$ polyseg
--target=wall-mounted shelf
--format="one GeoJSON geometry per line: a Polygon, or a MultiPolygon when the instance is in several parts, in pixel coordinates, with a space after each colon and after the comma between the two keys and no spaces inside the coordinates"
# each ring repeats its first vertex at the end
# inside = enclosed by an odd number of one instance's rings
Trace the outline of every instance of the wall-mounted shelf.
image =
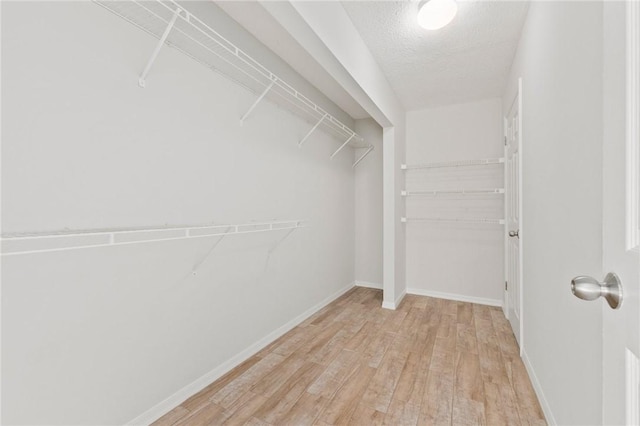
{"type": "Polygon", "coordinates": [[[155,60],[161,49],[165,44],[180,51],[211,69],[228,77],[257,95],[256,100],[239,119],[240,123],[246,121],[254,109],[264,98],[268,98],[276,104],[285,104],[314,124],[309,131],[298,143],[301,147],[316,129],[322,128],[343,141],[330,158],[332,158],[347,146],[354,148],[363,148],[367,150],[352,164],[353,168],[373,150],[373,145],[366,143],[361,136],[294,88],[201,20],[173,0],[115,1],[93,0],[98,4],[157,38],[158,42],[139,78],[139,86],[146,87],[147,77],[155,60]]]}
{"type": "Polygon", "coordinates": [[[413,165],[402,164],[401,167],[402,170],[407,170],[428,169],[435,168],[456,167],[479,166],[502,164],[506,161],[502,156],[501,158],[494,158],[471,160],[452,161],[446,162],[441,162],[429,163],[413,165]]]}
{"type": "Polygon", "coordinates": [[[402,217],[401,220],[402,223],[418,222],[435,223],[457,223],[464,224],[462,223],[475,224],[489,224],[504,225],[505,222],[504,219],[482,218],[410,218],[402,217]]]}
{"type": "Polygon", "coordinates": [[[425,196],[432,195],[430,196],[445,195],[476,195],[499,194],[504,194],[505,191],[504,188],[490,188],[488,189],[475,189],[453,190],[428,190],[406,191],[405,190],[401,191],[401,196],[425,196]]]}
{"type": "Polygon", "coordinates": [[[407,189],[401,191],[401,196],[405,197],[409,217],[401,217],[401,223],[464,224],[477,224],[504,225],[505,220],[498,217],[503,215],[502,209],[496,210],[502,202],[501,196],[505,193],[502,176],[502,167],[484,170],[470,169],[455,169],[473,166],[504,165],[504,158],[485,158],[481,159],[429,163],[412,165],[404,164],[400,167],[404,170],[434,169],[447,168],[441,172],[425,174],[405,175],[407,189]],[[441,187],[441,189],[410,189],[416,187],[441,187]],[[452,185],[477,186],[476,188],[457,188],[452,185]],[[426,201],[420,197],[427,197],[426,201]]]}
{"type": "Polygon", "coordinates": [[[287,230],[291,231],[306,226],[302,220],[238,224],[179,227],[145,228],[129,229],[94,230],[41,234],[17,234],[3,235],[0,240],[2,244],[2,256],[22,255],[27,254],[93,248],[103,246],[113,246],[152,242],[219,237],[230,235],[262,232],[287,230]]]}

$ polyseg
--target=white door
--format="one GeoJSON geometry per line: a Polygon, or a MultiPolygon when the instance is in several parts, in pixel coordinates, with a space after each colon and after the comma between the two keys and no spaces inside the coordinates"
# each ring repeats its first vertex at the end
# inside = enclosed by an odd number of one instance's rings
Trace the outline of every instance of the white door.
{"type": "Polygon", "coordinates": [[[640,258],[637,250],[640,245],[639,207],[640,145],[640,2],[604,2],[604,27],[603,148],[603,268],[605,273],[614,271],[619,277],[623,286],[623,301],[620,309],[612,310],[607,303],[602,303],[603,308],[603,421],[605,425],[615,424],[640,425],[640,366],[637,359],[640,354],[640,258]],[[619,48],[626,45],[627,49],[619,48]]]}
{"type": "Polygon", "coordinates": [[[522,280],[521,275],[522,246],[521,241],[521,204],[520,199],[521,183],[521,173],[520,169],[521,159],[521,107],[522,79],[518,81],[518,93],[512,103],[505,120],[505,208],[506,270],[505,301],[506,313],[518,343],[522,347],[521,340],[522,336],[521,287],[522,280]]]}

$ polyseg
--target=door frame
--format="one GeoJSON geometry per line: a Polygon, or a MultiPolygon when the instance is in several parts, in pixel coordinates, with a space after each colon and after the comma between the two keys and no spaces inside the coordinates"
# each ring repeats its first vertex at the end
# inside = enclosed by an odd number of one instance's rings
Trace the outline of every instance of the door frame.
{"type": "Polygon", "coordinates": [[[626,176],[626,229],[627,233],[626,238],[627,250],[633,250],[638,251],[640,247],[640,145],[640,116],[640,81],[638,77],[640,70],[640,54],[637,50],[640,37],[640,7],[635,1],[627,1],[626,6],[626,80],[626,148],[627,153],[626,176]]]}
{"type": "Polygon", "coordinates": [[[622,3],[605,4],[603,13],[604,19],[603,118],[603,273],[616,272],[622,281],[624,299],[619,309],[612,311],[606,303],[602,303],[603,333],[603,360],[601,373],[603,394],[602,407],[602,423],[607,424],[640,424],[640,308],[640,263],[638,246],[640,242],[640,221],[638,217],[640,210],[640,116],[640,11],[640,4],[635,0],[622,3]],[[618,51],[610,47],[625,46],[626,50],[618,51]]]}
{"type": "MultiPolygon", "coordinates": [[[[524,323],[523,300],[524,287],[523,240],[523,184],[522,180],[523,172],[523,128],[522,93],[523,84],[522,77],[518,77],[518,89],[516,94],[510,104],[510,110],[517,99],[518,105],[518,161],[519,165],[518,172],[518,196],[519,240],[518,260],[519,264],[518,278],[520,285],[519,297],[517,302],[519,305],[519,348],[520,355],[522,358],[524,345],[524,323]]],[[[508,257],[509,231],[508,226],[507,183],[507,119],[510,111],[505,111],[503,118],[504,138],[503,154],[504,158],[504,178],[505,186],[504,209],[504,273],[505,287],[503,301],[503,312],[509,320],[509,293],[507,279],[509,275],[508,257]]]]}
{"type": "MultiPolygon", "coordinates": [[[[625,6],[626,22],[626,53],[625,57],[626,89],[625,134],[626,168],[625,172],[626,184],[626,239],[626,250],[637,258],[640,251],[640,119],[640,54],[640,4],[635,1],[627,1],[625,6]]],[[[627,424],[640,424],[640,368],[639,349],[640,336],[636,335],[635,340],[627,338],[626,344],[632,343],[632,348],[627,347],[625,353],[625,371],[626,375],[625,392],[625,419],[627,424]]],[[[630,283],[631,291],[637,294],[640,284],[630,283]]],[[[639,308],[636,298],[633,304],[636,310],[636,320],[639,308]]],[[[627,333],[631,334],[635,331],[627,325],[627,333]]],[[[602,407],[604,415],[606,407],[602,407]]]]}

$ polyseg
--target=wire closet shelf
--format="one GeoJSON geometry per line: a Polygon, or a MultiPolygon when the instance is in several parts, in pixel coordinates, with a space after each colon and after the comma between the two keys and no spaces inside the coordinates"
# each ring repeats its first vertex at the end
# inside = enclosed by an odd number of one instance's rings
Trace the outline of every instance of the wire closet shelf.
{"type": "Polygon", "coordinates": [[[423,190],[407,191],[405,190],[401,191],[401,196],[426,196],[449,195],[481,195],[500,194],[504,194],[504,188],[488,188],[484,189],[462,189],[440,190],[423,190]]]}
{"type": "Polygon", "coordinates": [[[221,237],[232,235],[274,231],[292,231],[299,228],[306,227],[305,221],[301,220],[261,222],[252,223],[191,226],[183,226],[147,228],[137,228],[59,232],[55,233],[3,234],[1,239],[2,245],[1,256],[6,256],[83,249],[104,246],[112,246],[176,240],[221,237]]]}
{"type": "Polygon", "coordinates": [[[411,165],[403,164],[401,166],[401,170],[407,170],[430,169],[435,168],[458,167],[478,166],[482,166],[504,164],[505,160],[502,156],[501,158],[492,158],[472,160],[451,161],[445,162],[438,162],[422,164],[411,165]]]}
{"type": "Polygon", "coordinates": [[[409,223],[413,222],[422,223],[441,223],[464,224],[489,224],[504,225],[505,221],[503,219],[483,218],[416,218],[412,218],[402,217],[401,220],[402,223],[409,223]]]}
{"type": "Polygon", "coordinates": [[[266,98],[276,104],[287,108],[311,123],[315,123],[308,133],[297,143],[301,147],[316,129],[320,128],[343,141],[330,157],[333,158],[347,146],[365,150],[351,166],[356,167],[373,149],[373,145],[366,143],[362,137],[343,123],[268,69],[214,29],[173,0],[108,0],[93,0],[98,4],[153,36],[159,40],[139,78],[139,85],[145,88],[147,76],[161,48],[166,44],[235,82],[255,94],[257,98],[240,119],[240,123],[246,121],[257,105],[266,98]]]}
{"type": "MultiPolygon", "coordinates": [[[[505,161],[504,157],[492,158],[465,160],[438,162],[411,165],[401,164],[401,170],[409,171],[414,170],[421,170],[478,166],[504,165],[505,161]]],[[[471,217],[467,218],[443,217],[402,217],[401,222],[406,224],[409,223],[474,224],[505,225],[505,219],[495,218],[471,217]]],[[[407,198],[415,196],[463,195],[502,195],[506,192],[504,188],[493,188],[459,189],[424,190],[405,190],[401,191],[401,196],[407,198]]]]}

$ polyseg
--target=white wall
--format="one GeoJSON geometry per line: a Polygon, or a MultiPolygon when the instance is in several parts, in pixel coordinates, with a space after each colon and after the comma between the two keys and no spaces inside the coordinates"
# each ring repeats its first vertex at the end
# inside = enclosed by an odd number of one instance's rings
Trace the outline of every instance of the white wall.
{"type": "MultiPolygon", "coordinates": [[[[382,128],[372,119],[364,119],[355,121],[355,131],[364,137],[366,141],[374,145],[374,150],[359,165],[355,170],[354,184],[355,190],[355,279],[359,284],[382,288],[383,276],[383,207],[382,138],[382,128]]],[[[359,150],[356,155],[362,155],[365,150],[359,150]]]]}
{"type": "MultiPolygon", "coordinates": [[[[394,128],[393,150],[394,150],[393,162],[389,162],[393,167],[394,178],[393,176],[394,190],[392,196],[394,203],[394,210],[393,223],[395,227],[393,240],[395,245],[394,262],[394,306],[398,307],[408,288],[407,271],[406,228],[400,219],[406,215],[406,207],[404,198],[401,195],[404,185],[403,179],[404,175],[401,165],[406,162],[407,154],[407,142],[408,134],[406,122],[406,114],[402,114],[402,119],[394,128]]],[[[385,301],[391,298],[385,297],[385,301]]]]}
{"type": "MultiPolygon", "coordinates": [[[[407,242],[407,286],[410,291],[428,294],[441,294],[499,304],[504,284],[504,228],[498,225],[425,223],[406,223],[407,242]]],[[[476,102],[407,112],[407,165],[435,162],[503,157],[502,107],[500,98],[476,102]]],[[[475,218],[479,217],[500,218],[504,216],[502,195],[444,195],[439,197],[427,196],[407,197],[407,217],[475,218]]],[[[409,191],[423,190],[504,188],[503,166],[494,166],[413,170],[405,172],[405,188],[409,191]]]]}
{"type": "MultiPolygon", "coordinates": [[[[146,90],[137,87],[137,78],[157,40],[91,2],[6,3],[2,4],[2,173],[3,233],[15,232],[259,221],[277,219],[308,219],[310,227],[294,231],[286,240],[282,232],[225,237],[193,277],[190,270],[213,246],[217,240],[184,240],[8,257],[2,259],[2,422],[8,424],[120,424],[129,421],[354,281],[354,179],[349,150],[332,161],[328,158],[340,142],[319,131],[299,150],[297,142],[311,126],[291,113],[262,102],[242,128],[237,121],[256,97],[173,49],[163,49],[150,73],[146,90]]],[[[219,14],[212,3],[196,5],[219,14]]]]}
{"type": "Polygon", "coordinates": [[[523,274],[524,355],[549,421],[559,424],[599,424],[602,420],[602,307],[600,303],[585,303],[570,293],[570,279],[578,274],[602,278],[602,141],[603,130],[602,63],[603,45],[602,2],[532,2],[520,41],[503,104],[506,111],[516,89],[518,76],[523,78],[523,166],[523,194],[522,236],[524,261],[523,274]]]}
{"type": "Polygon", "coordinates": [[[399,219],[404,213],[404,203],[400,195],[402,172],[399,168],[405,157],[405,111],[369,50],[341,4],[337,2],[263,2],[264,6],[281,25],[308,51],[383,128],[383,282],[384,292],[383,307],[394,309],[401,300],[406,290],[405,267],[405,240],[404,229],[399,219]]]}

